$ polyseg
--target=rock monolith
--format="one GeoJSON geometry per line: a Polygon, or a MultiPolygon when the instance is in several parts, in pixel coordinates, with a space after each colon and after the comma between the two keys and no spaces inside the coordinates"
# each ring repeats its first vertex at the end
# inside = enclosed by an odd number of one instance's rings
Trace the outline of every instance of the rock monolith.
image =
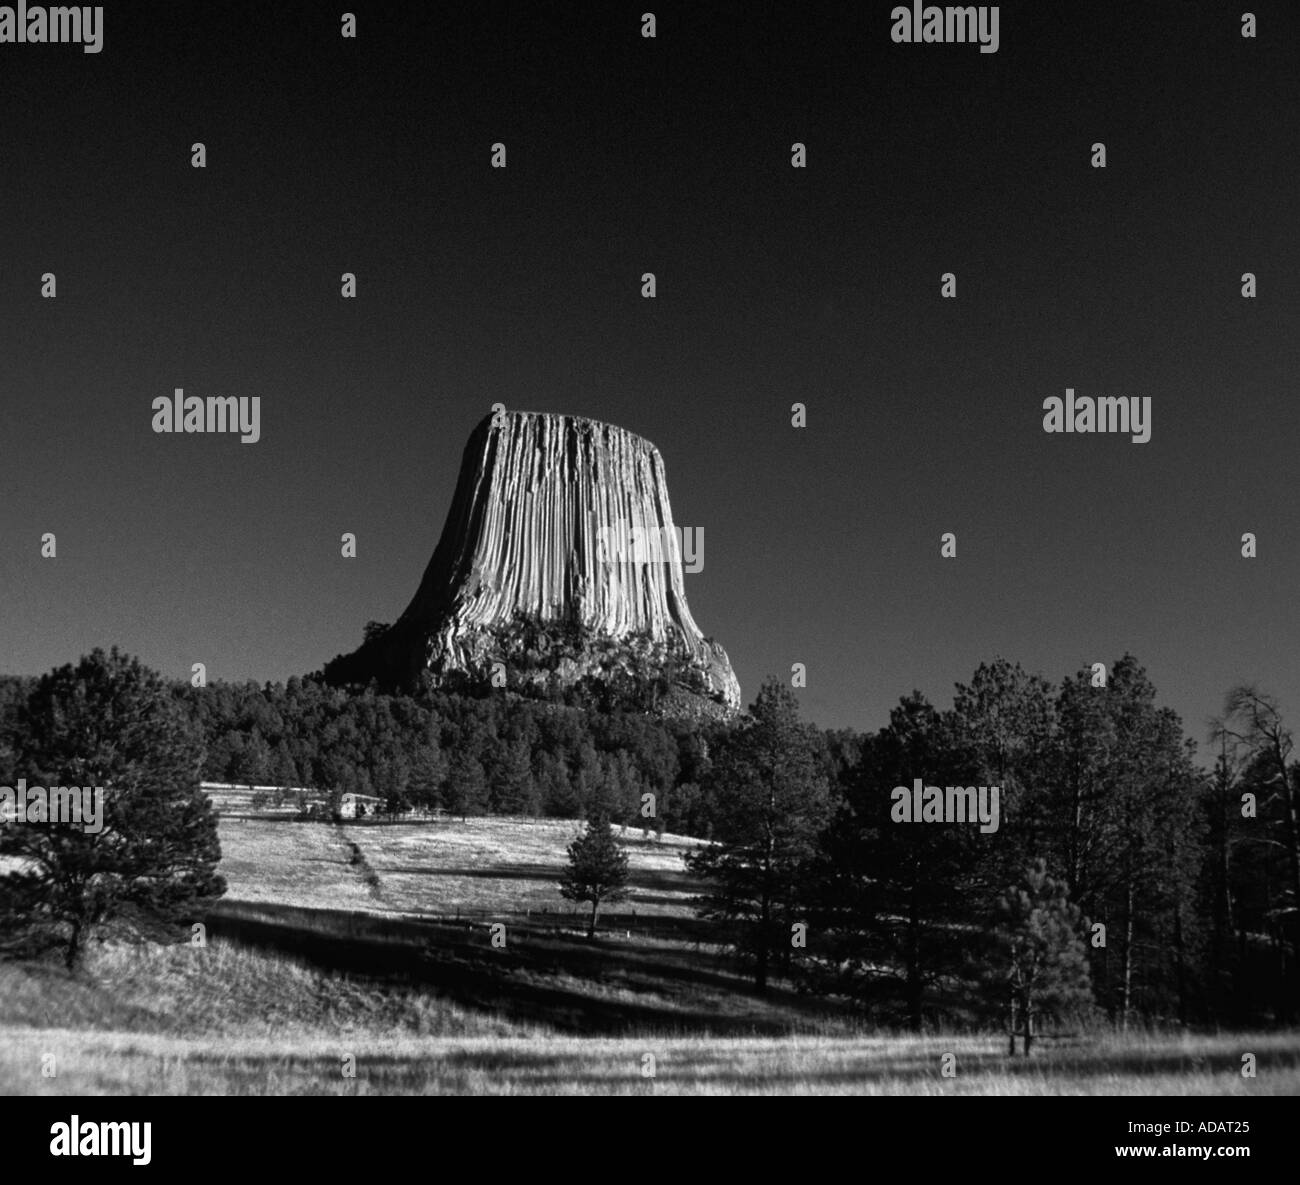
{"type": "Polygon", "coordinates": [[[395,623],[325,669],[330,681],[413,687],[426,670],[438,684],[467,679],[497,686],[602,686],[651,703],[687,695],[729,715],[740,708],[740,688],[724,649],[698,629],[686,601],[681,535],[673,521],[663,460],[655,445],[628,430],[583,417],[497,410],[475,427],[466,446],[450,512],[415,596],[395,623]]]}

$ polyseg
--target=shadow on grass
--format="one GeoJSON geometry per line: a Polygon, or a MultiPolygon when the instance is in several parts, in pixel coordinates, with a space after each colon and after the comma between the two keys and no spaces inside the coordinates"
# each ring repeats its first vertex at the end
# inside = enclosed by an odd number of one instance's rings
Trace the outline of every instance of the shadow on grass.
{"type": "MultiPolygon", "coordinates": [[[[257,903],[219,902],[207,916],[208,933],[250,947],[289,954],[324,969],[389,984],[420,985],[463,1006],[574,1033],[617,1035],[639,1030],[782,1035],[803,1018],[810,1028],[829,1013],[821,1003],[776,988],[767,997],[754,996],[721,955],[709,950],[667,950],[631,938],[603,936],[592,942],[576,932],[580,919],[555,914],[553,922],[502,917],[507,927],[505,948],[491,946],[490,920],[412,919],[257,903]],[[724,1003],[734,1014],[721,1014],[724,1003]]],[[[616,917],[601,925],[618,926],[616,917]]]]}
{"type": "MultiPolygon", "coordinates": [[[[561,870],[550,864],[533,863],[431,868],[426,864],[410,866],[388,862],[382,853],[371,853],[370,860],[381,874],[416,876],[429,879],[450,878],[526,881],[557,885],[561,878],[561,870]]],[[[632,873],[627,887],[641,899],[680,906],[684,895],[696,895],[704,891],[705,885],[683,874],[636,870],[632,873]],[[679,894],[675,896],[645,896],[649,893],[679,894]]]]}
{"type": "Polygon", "coordinates": [[[489,867],[447,867],[431,868],[427,865],[405,866],[386,863],[380,854],[372,861],[378,871],[385,875],[409,875],[429,878],[452,877],[494,880],[529,880],[541,883],[559,883],[559,873],[545,865],[493,865],[489,867]]]}

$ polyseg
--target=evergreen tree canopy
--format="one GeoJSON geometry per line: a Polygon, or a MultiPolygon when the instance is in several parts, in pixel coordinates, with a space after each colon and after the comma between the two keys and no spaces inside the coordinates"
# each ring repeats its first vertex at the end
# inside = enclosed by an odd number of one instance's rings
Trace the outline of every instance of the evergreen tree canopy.
{"type": "Polygon", "coordinates": [[[800,723],[797,702],[790,689],[771,677],[762,686],[745,723],[719,739],[704,786],[714,842],[688,857],[690,869],[708,879],[711,888],[702,905],[703,916],[730,924],[739,952],[753,961],[756,988],[765,991],[772,955],[789,951],[791,928],[805,899],[803,873],[830,813],[830,800],[823,740],[815,728],[800,723]]]}
{"type": "Polygon", "coordinates": [[[224,892],[224,881],[215,871],[220,858],[215,812],[198,785],[203,743],[158,675],[114,648],[108,655],[101,650],[41,677],[18,714],[12,766],[30,786],[103,788],[102,830],[61,822],[12,822],[0,827],[0,854],[23,858],[23,869],[0,879],[0,906],[6,931],[57,938],[65,948],[66,963],[75,969],[92,934],[114,922],[135,933],[167,932],[193,919],[195,909],[224,892]]]}
{"type": "Polygon", "coordinates": [[[568,846],[568,862],[560,882],[561,893],[566,899],[578,902],[589,902],[592,906],[587,937],[594,937],[601,903],[622,900],[625,896],[629,873],[628,858],[616,841],[608,818],[600,816],[589,820],[584,832],[568,846]]]}

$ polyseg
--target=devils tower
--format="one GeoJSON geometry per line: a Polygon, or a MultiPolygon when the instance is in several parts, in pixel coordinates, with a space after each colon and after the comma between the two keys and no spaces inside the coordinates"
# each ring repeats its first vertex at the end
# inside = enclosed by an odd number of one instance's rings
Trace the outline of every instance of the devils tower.
{"type": "Polygon", "coordinates": [[[728,714],[740,708],[740,688],[723,647],[702,635],[686,602],[680,541],[673,522],[662,457],[654,444],[622,428],[583,417],[497,410],[476,426],[465,448],[453,502],[438,543],[414,597],[395,624],[326,666],[326,678],[339,684],[377,680],[381,686],[413,688],[426,670],[438,684],[467,680],[499,686],[620,686],[649,683],[728,714]]]}

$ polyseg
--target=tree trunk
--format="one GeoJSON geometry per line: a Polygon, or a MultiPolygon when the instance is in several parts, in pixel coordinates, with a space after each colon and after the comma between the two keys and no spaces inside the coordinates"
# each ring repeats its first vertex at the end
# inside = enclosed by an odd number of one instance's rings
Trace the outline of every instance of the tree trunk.
{"type": "Polygon", "coordinates": [[[910,1028],[914,1032],[920,1032],[922,1025],[922,997],[919,906],[916,881],[911,885],[907,955],[907,1002],[910,1028]]]}
{"type": "Polygon", "coordinates": [[[73,920],[71,933],[65,955],[65,964],[68,970],[75,973],[79,968],[81,963],[83,950],[83,928],[81,919],[73,920]]]}
{"type": "Polygon", "coordinates": [[[598,918],[599,900],[593,899],[588,931],[587,936],[589,940],[594,940],[598,918]]]}
{"type": "Polygon", "coordinates": [[[761,901],[755,972],[755,988],[761,995],[766,993],[768,985],[769,947],[770,936],[769,927],[770,906],[765,894],[761,901]]]}
{"type": "Polygon", "coordinates": [[[1027,1000],[1024,1010],[1024,1018],[1025,1022],[1023,1046],[1024,1055],[1027,1059],[1030,1055],[1033,1037],[1033,1026],[1034,1010],[1027,1000]]]}
{"type": "Polygon", "coordinates": [[[1226,933],[1234,932],[1233,903],[1231,888],[1231,858],[1229,832],[1231,813],[1231,804],[1230,799],[1233,788],[1230,781],[1226,765],[1226,741],[1223,750],[1224,771],[1219,799],[1220,810],[1219,872],[1222,896],[1220,901],[1226,933]]]}
{"type": "Polygon", "coordinates": [[[1176,960],[1176,979],[1178,999],[1178,1010],[1180,1025],[1186,1027],[1188,1014],[1186,963],[1181,912],[1181,903],[1175,899],[1174,933],[1176,960]]]}
{"type": "MultiPolygon", "coordinates": [[[[1283,751],[1279,741],[1276,745],[1276,754],[1281,773],[1281,787],[1284,806],[1288,850],[1291,878],[1291,913],[1283,914],[1278,924],[1281,929],[1290,929],[1293,941],[1300,939],[1300,925],[1297,921],[1300,916],[1300,822],[1297,818],[1296,790],[1293,784],[1294,778],[1288,771],[1286,764],[1287,754],[1283,751]]],[[[1283,985],[1285,1004],[1284,1010],[1280,1014],[1283,1020],[1291,1021],[1294,1011],[1294,1004],[1284,979],[1283,985]]]]}
{"type": "Polygon", "coordinates": [[[1128,878],[1126,896],[1125,944],[1122,977],[1123,981],[1122,992],[1122,1015],[1121,1026],[1123,1031],[1127,1031],[1129,1022],[1133,960],[1133,937],[1134,929],[1133,908],[1134,890],[1131,872],[1128,878]]]}
{"type": "Polygon", "coordinates": [[[1292,1003],[1290,998],[1287,956],[1287,944],[1285,940],[1285,921],[1280,918],[1277,925],[1278,939],[1278,981],[1280,990],[1278,1016],[1284,1022],[1291,1020],[1292,1003]]]}
{"type": "Polygon", "coordinates": [[[1014,1058],[1016,1051],[1016,1000],[1013,992],[1009,1002],[1009,1056],[1014,1058]]]}
{"type": "Polygon", "coordinates": [[[1083,824],[1083,795],[1080,776],[1076,769],[1072,789],[1073,820],[1069,838],[1069,892],[1072,900],[1079,900],[1083,880],[1081,835],[1083,824]]]}
{"type": "MultiPolygon", "coordinates": [[[[757,959],[755,974],[755,989],[761,994],[766,994],[768,985],[769,948],[771,940],[770,926],[771,908],[772,869],[774,846],[774,838],[770,821],[766,828],[763,873],[763,883],[760,910],[757,959]]],[[[769,790],[769,809],[774,807],[773,793],[769,790]]]]}
{"type": "Polygon", "coordinates": [[[1233,948],[1240,946],[1240,941],[1234,944],[1233,937],[1236,932],[1231,884],[1230,821],[1230,795],[1232,790],[1226,760],[1226,739],[1221,760],[1221,780],[1218,799],[1219,805],[1217,867],[1218,879],[1215,914],[1215,953],[1220,969],[1214,984],[1214,1000],[1216,1008],[1223,1011],[1237,993],[1240,963],[1233,948]],[[1229,969],[1230,990],[1225,997],[1224,968],[1229,969]]]}

